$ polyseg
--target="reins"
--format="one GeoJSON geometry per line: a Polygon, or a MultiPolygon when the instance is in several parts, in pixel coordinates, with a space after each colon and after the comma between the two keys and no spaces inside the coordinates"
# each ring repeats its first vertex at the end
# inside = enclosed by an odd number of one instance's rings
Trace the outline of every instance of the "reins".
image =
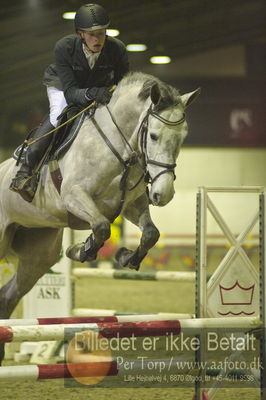
{"type": "MultiPolygon", "coordinates": [[[[57,126],[53,129],[49,131],[40,137],[30,140],[29,141],[27,137],[23,143],[23,146],[30,146],[39,141],[43,139],[57,131],[71,122],[82,114],[89,110],[90,109],[97,106],[99,104],[95,101],[94,101],[86,107],[70,118],[68,119],[63,123],[57,126]]],[[[108,91],[112,93],[115,90],[116,86],[114,85],[108,91]]],[[[60,118],[60,117],[61,116],[57,117],[60,118]]]]}
{"type": "Polygon", "coordinates": [[[128,148],[129,148],[131,153],[128,158],[124,160],[100,127],[96,120],[95,121],[94,115],[90,118],[101,137],[117,159],[123,165],[124,169],[120,180],[119,187],[121,194],[119,205],[113,216],[111,220],[114,221],[120,214],[122,210],[125,200],[126,190],[130,191],[135,189],[140,183],[145,175],[143,172],[140,177],[137,181],[132,187],[127,189],[126,185],[130,170],[131,167],[138,163],[141,167],[143,169],[141,165],[139,160],[138,155],[133,149],[128,140],[117,123],[108,106],[106,104],[106,108],[110,116],[112,121],[120,135],[123,140],[128,148]]]}
{"type": "Polygon", "coordinates": [[[23,145],[28,146],[30,146],[39,141],[52,134],[68,124],[81,115],[90,109],[98,104],[95,100],[94,102],[89,105],[73,116],[65,121],[65,122],[57,126],[53,129],[41,136],[31,140],[27,140],[27,138],[23,143],[23,145]]]}
{"type": "Polygon", "coordinates": [[[125,136],[120,128],[116,122],[107,104],[106,106],[107,110],[112,120],[112,121],[116,127],[121,136],[133,154],[134,151],[132,147],[125,136]]]}
{"type": "Polygon", "coordinates": [[[141,168],[145,171],[131,188],[127,189],[126,186],[127,179],[129,175],[130,168],[137,163],[140,164],[138,155],[134,150],[118,125],[107,105],[106,107],[110,116],[120,135],[131,152],[131,153],[128,159],[124,160],[109,139],[105,134],[93,116],[90,118],[96,129],[106,144],[124,168],[120,182],[121,197],[118,209],[116,211],[112,219],[113,220],[120,214],[124,204],[125,198],[126,190],[130,191],[136,188],[144,177],[146,183],[153,184],[162,174],[169,173],[173,173],[175,180],[175,175],[174,171],[176,164],[170,164],[150,159],[147,152],[148,120],[149,116],[153,116],[161,122],[170,126],[175,126],[184,122],[185,118],[185,114],[183,112],[182,118],[176,121],[171,121],[164,118],[153,110],[153,106],[152,103],[140,124],[137,134],[137,139],[140,144],[141,151],[144,156],[144,169],[141,164],[141,168]],[[163,168],[165,168],[157,174],[154,178],[151,178],[148,169],[148,163],[163,168]]]}
{"type": "Polygon", "coordinates": [[[122,157],[113,145],[109,139],[105,134],[101,128],[98,123],[95,119],[93,115],[91,118],[91,120],[93,123],[98,132],[103,139],[106,144],[107,145],[118,160],[125,168],[129,166],[133,163],[135,164],[136,158],[136,152],[132,150],[132,152],[129,158],[130,159],[124,160],[122,157]]]}
{"type": "MultiPolygon", "coordinates": [[[[121,192],[121,196],[118,208],[117,209],[111,219],[112,222],[119,216],[122,210],[124,204],[127,187],[126,188],[126,183],[129,175],[130,169],[132,166],[139,162],[137,153],[133,149],[125,136],[122,131],[117,124],[107,105],[105,105],[110,115],[113,122],[122,138],[130,149],[131,153],[125,161],[116,149],[109,139],[105,134],[93,116],[92,115],[91,120],[95,127],[98,132],[104,141],[106,145],[107,145],[114,155],[123,166],[124,170],[120,179],[119,188],[121,192]]],[[[143,173],[139,180],[132,187],[128,189],[129,191],[135,189],[141,181],[144,175],[143,173]]]]}
{"type": "MultiPolygon", "coordinates": [[[[97,102],[95,101],[89,105],[73,116],[65,121],[65,122],[57,126],[53,129],[51,130],[39,137],[29,140],[33,131],[35,130],[33,130],[29,133],[27,137],[22,144],[18,157],[16,164],[18,166],[23,153],[26,146],[30,146],[42,140],[55,132],[57,132],[64,126],[65,126],[84,113],[90,109],[95,106],[97,106],[97,102]]],[[[52,143],[50,143],[43,157],[40,161],[38,165],[35,169],[36,172],[39,171],[47,154],[48,154],[51,149],[51,147],[52,143]]]]}

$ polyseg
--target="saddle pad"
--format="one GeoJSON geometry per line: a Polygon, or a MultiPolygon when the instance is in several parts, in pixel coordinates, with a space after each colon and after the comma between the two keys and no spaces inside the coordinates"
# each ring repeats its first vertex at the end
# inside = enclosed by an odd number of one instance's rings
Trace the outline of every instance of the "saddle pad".
{"type": "MultiPolygon", "coordinates": [[[[57,131],[55,138],[55,142],[51,151],[45,162],[47,164],[50,159],[59,158],[70,146],[76,137],[83,122],[86,115],[85,116],[85,112],[78,117],[69,125],[63,127],[57,131]]],[[[20,159],[20,163],[24,163],[27,149],[27,146],[24,147],[23,151],[22,151],[23,143],[16,148],[13,154],[13,158],[16,160],[20,159]],[[21,157],[20,154],[22,150],[21,157]]]]}
{"type": "MultiPolygon", "coordinates": [[[[59,159],[62,154],[68,149],[76,137],[85,118],[86,114],[84,113],[83,113],[73,121],[73,123],[64,130],[66,131],[63,137],[63,140],[60,141],[58,147],[57,145],[54,151],[52,151],[51,158],[55,158],[59,159]]],[[[59,134],[60,136],[60,131],[59,134]]]]}

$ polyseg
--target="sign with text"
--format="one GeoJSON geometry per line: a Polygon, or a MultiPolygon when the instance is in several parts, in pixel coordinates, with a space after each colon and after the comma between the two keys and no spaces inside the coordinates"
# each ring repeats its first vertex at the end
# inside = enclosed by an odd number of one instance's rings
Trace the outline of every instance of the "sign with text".
{"type": "Polygon", "coordinates": [[[70,244],[70,230],[65,229],[62,248],[63,254],[62,258],[40,279],[29,293],[23,298],[23,318],[30,318],[53,317],[63,317],[70,316],[72,299],[71,298],[71,281],[70,277],[71,267],[71,260],[65,256],[65,250],[70,244]]]}

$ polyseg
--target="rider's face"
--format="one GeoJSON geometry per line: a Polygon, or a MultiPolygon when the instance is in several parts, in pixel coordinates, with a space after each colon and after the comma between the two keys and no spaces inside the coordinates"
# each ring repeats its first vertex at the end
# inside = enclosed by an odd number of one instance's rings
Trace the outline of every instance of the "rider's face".
{"type": "Polygon", "coordinates": [[[93,52],[100,52],[102,49],[104,45],[106,34],[106,33],[105,29],[98,29],[100,30],[88,31],[79,31],[80,36],[82,37],[86,44],[89,49],[93,52]]]}

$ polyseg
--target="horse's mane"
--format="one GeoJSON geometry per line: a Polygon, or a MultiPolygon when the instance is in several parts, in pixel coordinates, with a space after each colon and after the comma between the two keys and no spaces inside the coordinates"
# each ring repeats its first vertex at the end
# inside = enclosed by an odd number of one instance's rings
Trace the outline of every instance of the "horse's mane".
{"type": "Polygon", "coordinates": [[[131,86],[141,85],[141,88],[138,97],[140,100],[145,101],[150,95],[151,88],[156,82],[158,85],[160,90],[161,96],[160,101],[156,104],[155,109],[157,112],[165,109],[168,107],[175,105],[181,101],[180,95],[179,91],[175,88],[163,82],[158,78],[148,74],[140,72],[129,72],[122,80],[120,83],[121,87],[127,86],[131,86]]]}

